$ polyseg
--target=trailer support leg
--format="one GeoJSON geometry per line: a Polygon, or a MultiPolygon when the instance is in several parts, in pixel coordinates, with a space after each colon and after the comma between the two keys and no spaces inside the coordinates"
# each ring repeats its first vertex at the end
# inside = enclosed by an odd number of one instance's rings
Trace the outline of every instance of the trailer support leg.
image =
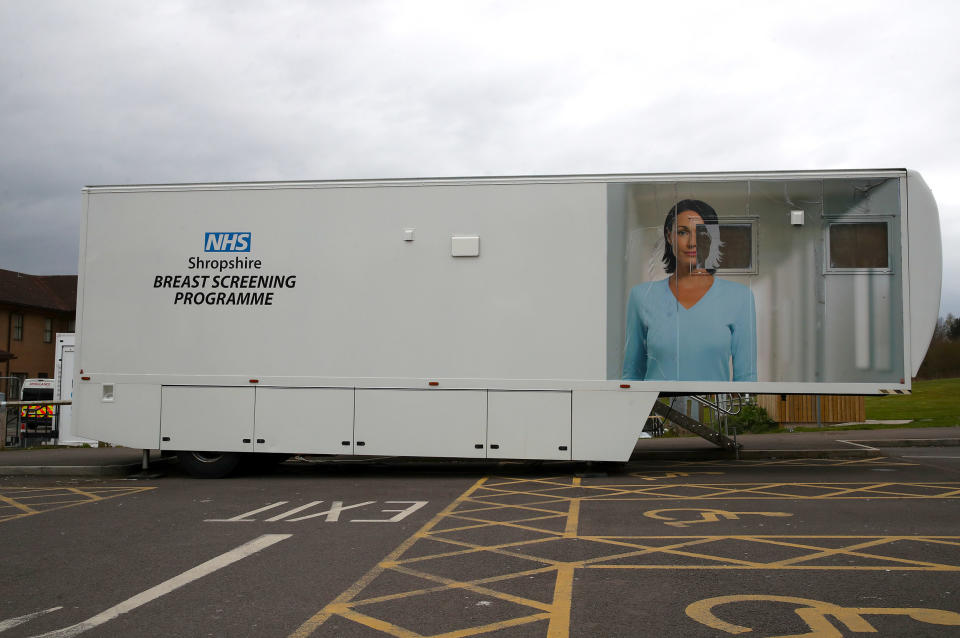
{"type": "Polygon", "coordinates": [[[149,468],[149,449],[142,449],[142,470],[146,472],[149,468]]]}

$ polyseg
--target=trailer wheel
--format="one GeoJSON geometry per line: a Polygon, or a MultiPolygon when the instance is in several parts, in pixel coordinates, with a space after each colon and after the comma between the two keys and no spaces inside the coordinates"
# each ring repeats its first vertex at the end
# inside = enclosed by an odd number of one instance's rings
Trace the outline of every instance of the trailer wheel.
{"type": "Polygon", "coordinates": [[[222,478],[228,475],[236,469],[241,461],[240,453],[218,452],[186,451],[179,451],[177,455],[181,466],[192,476],[198,478],[222,478]]]}

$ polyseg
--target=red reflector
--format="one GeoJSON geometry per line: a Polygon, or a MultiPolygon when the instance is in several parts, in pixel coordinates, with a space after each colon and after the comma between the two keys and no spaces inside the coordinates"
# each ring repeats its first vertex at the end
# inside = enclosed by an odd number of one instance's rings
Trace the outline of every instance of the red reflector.
{"type": "Polygon", "coordinates": [[[629,384],[620,384],[619,388],[627,389],[631,387],[631,385],[629,384]]]}
{"type": "Polygon", "coordinates": [[[81,380],[87,381],[91,379],[90,378],[89,376],[84,376],[80,378],[82,379],[81,380]]]}
{"type": "Polygon", "coordinates": [[[259,382],[258,379],[250,379],[249,382],[252,383],[257,383],[259,382]]]}
{"type": "Polygon", "coordinates": [[[429,387],[430,386],[438,386],[439,384],[439,382],[435,381],[432,381],[428,382],[429,387]]]}

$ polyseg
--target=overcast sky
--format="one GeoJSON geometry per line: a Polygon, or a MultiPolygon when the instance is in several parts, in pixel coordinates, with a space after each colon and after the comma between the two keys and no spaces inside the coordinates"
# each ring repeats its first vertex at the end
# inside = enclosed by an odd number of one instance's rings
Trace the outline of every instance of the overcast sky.
{"type": "Polygon", "coordinates": [[[960,3],[951,1],[633,2],[467,2],[447,1],[175,2],[0,0],[0,267],[36,274],[76,273],[81,186],[99,184],[436,176],[906,167],[921,171],[939,201],[945,258],[942,314],[960,311],[960,153],[960,3]]]}

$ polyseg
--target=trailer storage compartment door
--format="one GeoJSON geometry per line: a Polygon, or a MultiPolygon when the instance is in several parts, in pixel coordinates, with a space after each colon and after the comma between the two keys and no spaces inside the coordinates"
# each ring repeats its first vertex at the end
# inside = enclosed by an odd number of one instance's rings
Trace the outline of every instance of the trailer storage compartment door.
{"type": "Polygon", "coordinates": [[[255,448],[256,452],[320,454],[352,454],[353,449],[354,388],[273,388],[261,387],[256,389],[255,448]]]}
{"type": "Polygon", "coordinates": [[[252,452],[254,448],[253,441],[255,388],[218,387],[163,386],[161,393],[161,449],[201,451],[240,452],[252,452]]]}
{"type": "Polygon", "coordinates": [[[356,389],[355,450],[357,454],[485,458],[486,422],[486,390],[432,390],[356,389]]]}
{"type": "Polygon", "coordinates": [[[552,391],[488,391],[488,458],[571,460],[571,393],[552,391]]]}

